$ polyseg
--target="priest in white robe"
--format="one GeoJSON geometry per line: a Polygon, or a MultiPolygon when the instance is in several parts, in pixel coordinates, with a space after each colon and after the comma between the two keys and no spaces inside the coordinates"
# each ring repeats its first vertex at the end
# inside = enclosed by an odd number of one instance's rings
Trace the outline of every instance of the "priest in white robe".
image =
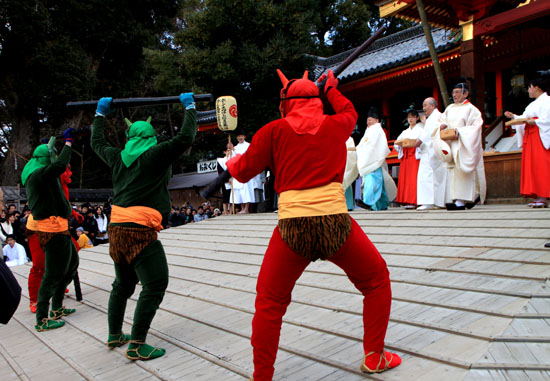
{"type": "Polygon", "coordinates": [[[508,111],[504,112],[506,117],[516,119],[528,119],[526,123],[515,126],[518,146],[523,148],[521,168],[521,182],[520,193],[525,197],[531,197],[535,199],[527,205],[534,208],[547,207],[547,200],[550,196],[550,176],[541,176],[541,174],[550,174],[550,98],[547,93],[550,88],[550,79],[546,76],[540,75],[528,81],[528,96],[535,99],[525,110],[522,115],[516,115],[508,111]]]}
{"type": "Polygon", "coordinates": [[[435,153],[447,166],[449,170],[449,179],[447,191],[453,202],[446,205],[448,210],[462,210],[471,208],[479,202],[483,203],[486,195],[486,183],[483,158],[482,137],[483,119],[480,111],[468,101],[469,92],[468,85],[464,83],[459,83],[453,88],[452,95],[454,103],[448,106],[440,118],[440,131],[449,128],[455,130],[455,140],[442,140],[438,132],[434,131],[432,138],[435,153]]]}
{"type": "Polygon", "coordinates": [[[447,201],[451,201],[446,199],[446,185],[448,178],[448,168],[435,155],[431,137],[434,131],[439,132],[439,120],[441,113],[437,108],[437,101],[432,97],[424,99],[423,106],[424,113],[420,119],[424,124],[424,128],[417,140],[415,145],[419,148],[420,154],[420,161],[417,182],[417,203],[419,206],[416,210],[428,210],[440,208],[444,208],[447,201]]]}
{"type": "Polygon", "coordinates": [[[370,108],[367,120],[367,128],[364,135],[356,148],[357,158],[357,166],[359,174],[363,180],[362,198],[357,200],[358,205],[370,210],[386,210],[390,202],[395,199],[397,192],[396,186],[388,171],[386,160],[387,156],[390,152],[385,134],[379,122],[379,115],[376,109],[370,108]]]}
{"type": "MultiPolygon", "coordinates": [[[[250,203],[255,202],[254,189],[254,179],[252,179],[246,183],[242,183],[233,178],[232,181],[233,187],[231,195],[230,200],[236,204],[241,204],[241,211],[238,213],[242,214],[249,213],[249,207],[250,203]]],[[[244,154],[247,150],[250,144],[244,140],[246,137],[243,130],[238,130],[237,135],[238,144],[234,148],[234,155],[240,155],[244,154]]]]}

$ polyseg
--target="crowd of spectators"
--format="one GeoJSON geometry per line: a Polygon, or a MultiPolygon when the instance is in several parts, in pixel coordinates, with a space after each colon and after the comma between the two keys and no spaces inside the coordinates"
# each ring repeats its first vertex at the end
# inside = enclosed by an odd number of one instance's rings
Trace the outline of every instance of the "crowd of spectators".
{"type": "Polygon", "coordinates": [[[111,208],[111,203],[109,202],[102,205],[90,205],[88,202],[81,205],[74,205],[73,209],[83,217],[83,219],[77,218],[73,215],[69,220],[69,231],[79,244],[82,242],[83,244],[82,248],[97,246],[98,245],[108,243],[109,239],[107,231],[107,227],[110,220],[111,208]],[[84,241],[89,240],[89,243],[84,241]]]}
{"type": "Polygon", "coordinates": [[[175,227],[191,223],[199,222],[208,219],[214,218],[222,214],[219,208],[212,206],[210,202],[206,202],[196,208],[191,205],[190,202],[186,202],[180,207],[176,206],[172,206],[170,214],[167,223],[167,227],[175,227]]]}
{"type": "MultiPolygon", "coordinates": [[[[108,202],[102,205],[91,205],[87,203],[80,205],[72,205],[73,209],[83,217],[78,219],[73,215],[69,220],[69,231],[76,240],[83,242],[87,239],[88,241],[86,247],[92,247],[101,244],[108,243],[108,237],[107,228],[110,218],[111,204],[108,202]],[[79,239],[83,232],[85,238],[79,239]]],[[[27,205],[23,205],[20,212],[15,204],[9,204],[6,209],[0,209],[0,242],[3,253],[10,253],[17,249],[21,245],[25,250],[27,257],[32,261],[32,257],[28,245],[26,233],[26,225],[28,217],[31,212],[27,205]],[[4,250],[5,246],[9,246],[4,250]]],[[[6,262],[12,260],[9,256],[4,254],[2,259],[6,262]]]]}
{"type": "MultiPolygon", "coordinates": [[[[111,203],[108,202],[102,205],[93,205],[86,203],[79,205],[72,205],[72,207],[82,218],[73,215],[69,220],[69,232],[77,241],[81,249],[92,247],[109,242],[107,227],[110,221],[111,203]]],[[[22,205],[21,211],[17,210],[16,204],[9,204],[6,209],[0,209],[0,242],[2,249],[6,246],[11,246],[2,252],[13,252],[14,242],[23,247],[29,260],[33,260],[29,250],[25,228],[30,211],[27,205],[22,205]]],[[[180,207],[173,206],[165,226],[174,227],[197,222],[213,218],[222,214],[220,209],[206,202],[195,208],[188,202],[180,207]]],[[[3,260],[7,262],[11,259],[4,255],[3,260]]]]}

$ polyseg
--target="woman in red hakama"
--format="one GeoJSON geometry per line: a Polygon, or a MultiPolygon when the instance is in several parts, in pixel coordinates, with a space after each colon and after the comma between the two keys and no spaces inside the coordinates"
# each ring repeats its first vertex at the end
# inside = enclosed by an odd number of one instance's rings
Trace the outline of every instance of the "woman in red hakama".
{"type": "Polygon", "coordinates": [[[520,193],[525,197],[530,197],[535,198],[533,202],[529,203],[529,207],[547,207],[547,199],[550,195],[550,98],[547,94],[549,78],[539,77],[529,81],[528,93],[530,98],[536,99],[529,104],[521,116],[516,115],[508,111],[505,112],[505,116],[516,119],[519,118],[528,118],[527,122],[516,127],[518,139],[518,146],[523,147],[521,169],[521,180],[520,193]]]}
{"type": "MultiPolygon", "coordinates": [[[[406,209],[415,209],[417,202],[417,180],[420,161],[416,154],[416,147],[411,147],[405,148],[396,146],[399,156],[400,163],[398,183],[396,202],[404,205],[406,209]]],[[[408,111],[408,117],[409,127],[400,134],[397,140],[408,139],[417,139],[422,131],[423,124],[418,124],[418,112],[413,109],[408,111]]]]}

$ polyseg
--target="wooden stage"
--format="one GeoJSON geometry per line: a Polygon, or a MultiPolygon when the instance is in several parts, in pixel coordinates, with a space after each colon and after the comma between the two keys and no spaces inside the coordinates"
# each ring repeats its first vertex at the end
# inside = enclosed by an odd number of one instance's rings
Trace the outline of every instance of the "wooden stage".
{"type": "MultiPolygon", "coordinates": [[[[487,205],[460,212],[434,211],[420,212],[395,209],[385,212],[356,211],[352,214],[381,252],[389,265],[393,292],[392,312],[386,339],[387,348],[399,352],[404,364],[393,370],[369,377],[358,370],[362,359],[362,298],[339,268],[327,262],[313,262],[298,281],[283,326],[275,376],[276,380],[360,380],[366,378],[384,380],[474,380],[478,379],[547,380],[550,376],[550,251],[543,246],[550,241],[550,209],[532,210],[523,205],[487,205]]],[[[251,322],[254,310],[255,285],[263,254],[277,220],[276,213],[221,217],[164,231],[160,235],[166,250],[170,267],[170,283],[164,300],[153,322],[148,342],[168,349],[164,357],[148,362],[131,362],[124,357],[123,349],[108,350],[104,343],[107,337],[107,302],[113,276],[113,268],[107,245],[81,251],[79,272],[84,296],[83,303],[75,301],[72,287],[65,305],[78,309],[75,314],[65,318],[66,326],[55,331],[38,333],[33,330],[34,315],[29,312],[26,286],[30,265],[13,268],[24,294],[19,308],[9,325],[0,327],[0,380],[206,380],[246,380],[252,373],[251,322]]],[[[129,331],[137,292],[128,303],[125,332],[129,331]]]]}

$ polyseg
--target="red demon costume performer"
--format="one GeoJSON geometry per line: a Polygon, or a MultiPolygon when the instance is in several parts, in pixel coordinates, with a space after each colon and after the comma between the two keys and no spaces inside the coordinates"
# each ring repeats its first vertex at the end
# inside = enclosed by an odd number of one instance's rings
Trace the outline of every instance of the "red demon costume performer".
{"type": "Polygon", "coordinates": [[[351,102],[336,89],[338,82],[330,70],[324,91],[336,114],[324,115],[318,87],[304,75],[303,79],[289,80],[278,70],[283,85],[280,107],[282,118],[265,125],[255,135],[247,152],[228,161],[227,165],[229,173],[240,182],[246,182],[268,166],[275,172],[275,189],[279,195],[279,220],[264,257],[257,283],[256,311],[252,323],[252,342],[254,358],[254,381],[272,380],[283,315],[291,300],[291,293],[295,283],[310,262],[318,259],[329,260],[342,268],[364,297],[364,360],[360,370],[370,373],[381,372],[402,363],[398,355],[384,351],[384,340],[391,307],[391,290],[388,270],[384,260],[359,226],[348,214],[342,183],[346,160],[346,143],[356,123],[357,114],[351,102]],[[326,155],[326,147],[331,147],[334,155],[326,155]]]}

